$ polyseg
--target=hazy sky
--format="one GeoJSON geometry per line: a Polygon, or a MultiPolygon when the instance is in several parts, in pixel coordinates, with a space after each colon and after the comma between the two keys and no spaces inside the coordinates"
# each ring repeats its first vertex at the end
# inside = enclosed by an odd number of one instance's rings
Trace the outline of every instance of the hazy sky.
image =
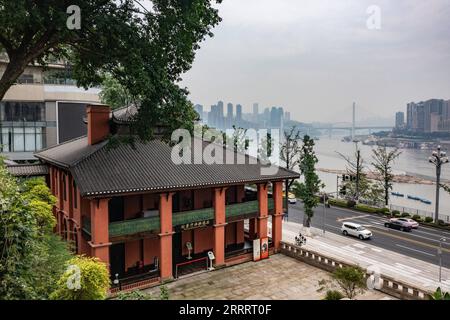
{"type": "MultiPolygon", "coordinates": [[[[187,86],[191,93],[190,97],[193,102],[203,104],[207,109],[219,99],[225,102],[242,103],[245,112],[250,112],[253,102],[259,102],[260,110],[265,107],[280,106],[291,112],[293,118],[299,121],[343,121],[351,119],[350,107],[353,101],[366,110],[371,110],[369,116],[393,117],[396,111],[405,110],[407,102],[424,100],[432,97],[450,99],[450,0],[233,0],[225,0],[218,6],[223,22],[214,29],[215,36],[202,43],[192,68],[183,78],[182,85],[187,86]],[[370,16],[366,11],[371,4],[380,7],[381,29],[369,30],[366,23],[370,16]]],[[[361,113],[356,118],[365,118],[361,113]]]]}

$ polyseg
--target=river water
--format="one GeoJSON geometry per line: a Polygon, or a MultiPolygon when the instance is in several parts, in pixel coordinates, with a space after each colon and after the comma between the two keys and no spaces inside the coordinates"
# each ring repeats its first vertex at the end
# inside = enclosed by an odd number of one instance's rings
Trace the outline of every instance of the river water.
{"type": "MultiPolygon", "coordinates": [[[[322,136],[316,143],[316,151],[319,161],[317,168],[345,170],[347,163],[337,152],[339,152],[354,159],[355,150],[355,143],[346,142],[342,142],[339,136],[329,138],[322,136]]],[[[392,204],[427,211],[434,212],[435,204],[435,185],[394,183],[393,191],[403,193],[405,198],[392,196],[390,200],[392,204]],[[428,205],[416,200],[407,199],[407,195],[413,195],[433,201],[428,205]]],[[[431,153],[431,150],[405,149],[401,149],[402,153],[393,165],[394,173],[399,174],[403,173],[435,181],[435,166],[427,161],[431,153]]],[[[337,183],[336,179],[337,175],[330,173],[319,172],[320,179],[326,184],[325,190],[328,192],[335,192],[337,183]]],[[[441,189],[440,194],[440,214],[450,215],[450,194],[441,189]]],[[[359,147],[366,166],[370,168],[372,160],[372,146],[366,146],[359,142],[359,147]]],[[[450,164],[447,164],[442,167],[442,179],[450,180],[450,164]]]]}

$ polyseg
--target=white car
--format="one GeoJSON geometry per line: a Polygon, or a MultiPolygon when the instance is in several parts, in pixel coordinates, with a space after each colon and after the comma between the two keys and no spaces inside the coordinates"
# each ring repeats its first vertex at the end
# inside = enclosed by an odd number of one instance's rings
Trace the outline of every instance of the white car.
{"type": "Polygon", "coordinates": [[[362,240],[365,239],[370,239],[372,236],[372,232],[364,227],[364,226],[354,223],[348,222],[344,222],[341,228],[342,233],[346,236],[349,235],[357,237],[362,240]]]}
{"type": "Polygon", "coordinates": [[[289,204],[296,204],[297,202],[297,200],[294,196],[293,198],[289,197],[288,200],[289,204]]]}

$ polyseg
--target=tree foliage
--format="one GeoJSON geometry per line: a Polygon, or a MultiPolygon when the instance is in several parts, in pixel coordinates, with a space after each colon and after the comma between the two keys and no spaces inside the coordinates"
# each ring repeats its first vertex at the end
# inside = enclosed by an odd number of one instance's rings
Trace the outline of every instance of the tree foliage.
{"type": "Polygon", "coordinates": [[[52,230],[56,222],[52,213],[52,206],[55,201],[43,179],[34,179],[23,181],[18,181],[8,173],[2,161],[0,161],[0,299],[46,299],[55,286],[56,282],[63,270],[64,262],[72,257],[66,244],[52,234],[52,230]]]}
{"type": "Polygon", "coordinates": [[[110,75],[106,75],[102,83],[100,95],[101,102],[106,105],[110,106],[114,110],[123,107],[129,106],[132,104],[138,105],[139,101],[135,99],[134,101],[127,91],[119,82],[119,81],[114,78],[110,75]]]}
{"type": "Polygon", "coordinates": [[[431,300],[450,300],[450,293],[442,291],[442,290],[439,286],[434,293],[430,295],[431,300]]]}
{"type": "Polygon", "coordinates": [[[365,172],[366,167],[364,159],[361,155],[360,151],[357,146],[354,156],[352,157],[347,156],[339,152],[338,153],[347,163],[346,169],[347,173],[352,179],[348,181],[343,182],[343,186],[345,186],[346,194],[349,198],[350,196],[352,200],[358,200],[363,199],[372,203],[376,204],[380,202],[383,197],[382,190],[377,183],[374,183],[369,180],[365,172]]]}
{"type": "Polygon", "coordinates": [[[168,133],[177,128],[193,129],[193,121],[196,117],[193,107],[187,98],[188,90],[177,85],[181,79],[181,75],[190,69],[200,42],[212,34],[211,29],[220,22],[217,9],[212,6],[213,2],[220,4],[221,0],[153,0],[149,3],[150,7],[146,9],[139,0],[122,0],[116,1],[94,0],[75,0],[70,2],[57,0],[38,1],[26,0],[0,0],[0,22],[2,29],[0,36],[0,48],[7,56],[9,63],[0,80],[0,100],[28,65],[35,62],[45,64],[52,60],[64,59],[70,62],[72,75],[79,85],[86,88],[101,85],[107,75],[111,77],[134,99],[139,101],[139,111],[135,119],[132,132],[144,140],[152,138],[154,126],[158,125],[166,127],[168,133]],[[67,28],[67,22],[73,17],[67,11],[69,5],[77,5],[80,9],[81,25],[79,29],[67,28]]]}
{"type": "Polygon", "coordinates": [[[399,156],[402,153],[396,148],[389,151],[385,145],[383,146],[378,146],[376,149],[372,149],[373,154],[372,156],[373,160],[372,164],[378,174],[382,180],[381,184],[384,192],[384,199],[385,205],[389,205],[389,193],[392,188],[392,183],[394,176],[392,172],[392,166],[394,162],[399,156]]]}
{"type": "MultiPolygon", "coordinates": [[[[285,168],[289,170],[293,170],[300,164],[300,160],[302,152],[301,142],[301,133],[299,129],[294,125],[289,131],[284,131],[284,141],[281,146],[280,151],[280,159],[284,162],[285,168]]],[[[285,180],[285,195],[286,209],[290,208],[288,202],[289,196],[289,192],[294,184],[295,180],[285,180]]]]}
{"type": "Polygon", "coordinates": [[[300,172],[304,179],[304,181],[300,183],[296,182],[294,185],[294,191],[303,202],[304,210],[304,218],[303,225],[306,227],[310,227],[312,218],[314,214],[314,208],[318,205],[319,201],[318,197],[316,195],[323,185],[316,172],[315,165],[319,162],[314,150],[315,141],[306,134],[303,138],[303,142],[301,148],[301,153],[299,163],[300,172]]]}
{"type": "Polygon", "coordinates": [[[344,267],[336,269],[333,273],[333,278],[344,294],[347,298],[352,299],[359,293],[363,293],[367,287],[365,279],[365,273],[363,269],[359,267],[344,266],[344,267]]]}
{"type": "Polygon", "coordinates": [[[92,257],[76,256],[67,262],[67,267],[71,266],[61,276],[57,283],[57,288],[50,296],[51,299],[56,300],[104,300],[107,296],[110,282],[108,269],[105,263],[101,262],[98,258],[92,257]],[[79,287],[76,286],[76,283],[79,279],[79,287]],[[77,280],[77,271],[80,278],[77,280]],[[74,284],[71,286],[68,284],[74,284]]]}

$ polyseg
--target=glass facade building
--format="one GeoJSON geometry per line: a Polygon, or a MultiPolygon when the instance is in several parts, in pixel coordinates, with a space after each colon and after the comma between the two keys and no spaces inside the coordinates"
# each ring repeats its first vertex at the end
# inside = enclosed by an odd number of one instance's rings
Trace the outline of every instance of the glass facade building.
{"type": "Polygon", "coordinates": [[[45,128],[46,124],[45,113],[45,104],[41,102],[2,101],[0,104],[0,152],[32,152],[37,151],[45,147],[45,128]]]}

